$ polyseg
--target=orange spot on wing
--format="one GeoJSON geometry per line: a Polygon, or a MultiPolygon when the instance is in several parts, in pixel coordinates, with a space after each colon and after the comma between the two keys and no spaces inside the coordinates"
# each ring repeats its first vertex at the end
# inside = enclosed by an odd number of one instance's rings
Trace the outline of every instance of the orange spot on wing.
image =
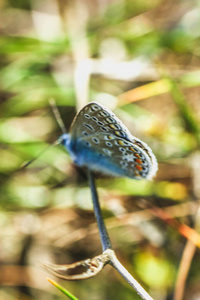
{"type": "Polygon", "coordinates": [[[138,164],[142,164],[142,163],[141,159],[137,159],[135,160],[138,164]]]}
{"type": "Polygon", "coordinates": [[[140,171],[142,170],[142,167],[139,165],[134,166],[140,171]]]}

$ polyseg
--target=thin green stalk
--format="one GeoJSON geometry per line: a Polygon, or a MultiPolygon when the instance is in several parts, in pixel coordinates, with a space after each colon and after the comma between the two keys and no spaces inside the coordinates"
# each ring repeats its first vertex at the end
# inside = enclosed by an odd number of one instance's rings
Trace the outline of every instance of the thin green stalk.
{"type": "Polygon", "coordinates": [[[199,146],[200,144],[200,128],[199,123],[196,116],[194,112],[188,103],[187,100],[184,95],[179,86],[173,79],[169,78],[168,79],[171,85],[171,89],[170,89],[172,97],[177,105],[185,123],[188,129],[194,136],[195,137],[198,144],[199,146]]]}
{"type": "Polygon", "coordinates": [[[80,300],[77,298],[64,288],[57,283],[51,279],[47,278],[48,281],[58,289],[72,300],[80,300]]]}

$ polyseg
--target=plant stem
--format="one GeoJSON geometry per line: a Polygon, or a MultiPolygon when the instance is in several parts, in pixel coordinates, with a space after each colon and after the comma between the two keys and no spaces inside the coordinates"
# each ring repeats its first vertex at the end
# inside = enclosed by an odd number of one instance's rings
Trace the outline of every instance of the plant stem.
{"type": "Polygon", "coordinates": [[[92,195],[92,199],[93,203],[95,216],[97,223],[100,235],[103,252],[108,249],[112,249],[112,247],[110,239],[106,228],[105,225],[101,210],[97,192],[96,188],[95,181],[93,173],[89,170],[88,171],[88,175],[89,183],[92,195]]]}
{"type": "Polygon", "coordinates": [[[124,278],[135,290],[140,297],[144,300],[153,300],[153,299],[144,289],[137,281],[127,270],[120,262],[113,251],[112,255],[111,256],[110,265],[112,265],[124,278]]]}
{"type": "Polygon", "coordinates": [[[103,219],[102,212],[100,206],[97,192],[93,173],[89,170],[88,171],[88,175],[89,183],[91,190],[94,209],[94,211],[97,223],[99,230],[103,252],[102,256],[103,255],[107,255],[106,263],[107,263],[114,267],[124,278],[135,290],[140,297],[144,300],[153,300],[153,299],[143,288],[126,269],[119,261],[115,254],[114,250],[112,248],[111,242],[103,219]]]}

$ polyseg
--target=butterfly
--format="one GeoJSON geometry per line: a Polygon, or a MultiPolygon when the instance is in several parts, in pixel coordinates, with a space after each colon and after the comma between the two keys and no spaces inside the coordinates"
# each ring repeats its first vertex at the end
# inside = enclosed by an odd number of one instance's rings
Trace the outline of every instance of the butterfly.
{"type": "Polygon", "coordinates": [[[73,120],[69,133],[65,133],[59,138],[59,142],[66,148],[75,164],[82,167],[83,166],[87,167],[90,171],[96,171],[106,175],[117,176],[124,176],[135,179],[143,179],[141,178],[151,179],[156,174],[157,168],[157,161],[149,146],[137,138],[133,136],[123,123],[118,119],[114,113],[102,105],[96,102],[91,102],[83,107],[73,120]]]}

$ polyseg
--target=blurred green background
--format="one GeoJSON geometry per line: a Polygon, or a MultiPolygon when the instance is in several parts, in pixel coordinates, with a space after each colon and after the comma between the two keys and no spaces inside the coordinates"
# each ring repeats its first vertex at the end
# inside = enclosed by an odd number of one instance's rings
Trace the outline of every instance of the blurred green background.
{"type": "MultiPolygon", "coordinates": [[[[75,112],[89,101],[98,101],[113,110],[134,135],[146,142],[153,150],[159,162],[159,172],[153,181],[107,178],[98,176],[97,184],[104,215],[114,248],[121,261],[155,299],[163,300],[200,299],[200,266],[199,248],[182,236],[191,234],[181,231],[174,219],[191,227],[197,234],[199,229],[200,165],[200,132],[199,128],[200,104],[200,1],[144,0],[92,0],[56,1],[2,0],[0,6],[0,186],[0,300],[61,299],[66,298],[45,279],[49,275],[40,267],[40,263],[48,262],[66,264],[101,254],[101,247],[93,213],[90,193],[85,172],[72,164],[69,156],[61,146],[53,147],[25,169],[21,169],[23,164],[36,156],[48,145],[54,142],[61,133],[49,104],[49,99],[54,98],[68,131],[75,112]],[[164,211],[168,213],[175,227],[171,227],[165,220],[164,211]],[[162,209],[158,214],[157,207],[162,209]]],[[[124,280],[108,265],[99,275],[86,281],[72,282],[57,281],[79,298],[97,300],[124,299],[140,299],[124,280]]]]}

